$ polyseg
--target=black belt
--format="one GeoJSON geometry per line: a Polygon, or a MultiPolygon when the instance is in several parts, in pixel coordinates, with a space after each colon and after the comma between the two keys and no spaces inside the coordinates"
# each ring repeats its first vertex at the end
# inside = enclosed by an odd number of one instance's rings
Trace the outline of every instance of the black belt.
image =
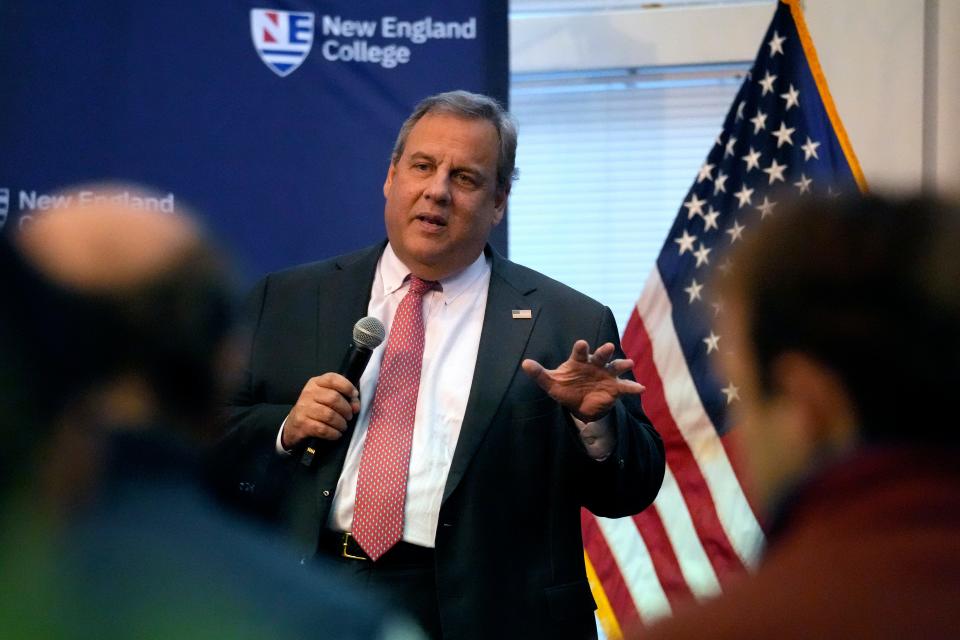
{"type": "MultiPolygon", "coordinates": [[[[325,529],[321,532],[318,544],[318,551],[325,554],[360,562],[372,562],[370,558],[349,532],[337,532],[325,529]]],[[[434,560],[434,549],[411,544],[402,541],[397,543],[375,562],[378,566],[393,564],[428,566],[432,565],[434,560]]]]}

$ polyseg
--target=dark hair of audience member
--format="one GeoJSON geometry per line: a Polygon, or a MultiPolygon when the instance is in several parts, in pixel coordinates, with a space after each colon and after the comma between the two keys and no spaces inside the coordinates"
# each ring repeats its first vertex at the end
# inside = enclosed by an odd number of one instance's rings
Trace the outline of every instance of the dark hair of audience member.
{"type": "Polygon", "coordinates": [[[943,424],[942,416],[960,378],[960,207],[927,197],[892,199],[867,196],[841,199],[806,199],[780,210],[760,227],[762,235],[749,239],[731,255],[734,264],[729,276],[719,276],[720,290],[743,301],[762,384],[768,392],[772,382],[771,367],[779,355],[793,350],[811,355],[832,369],[843,381],[857,408],[861,438],[868,441],[960,442],[957,430],[943,424]]]}
{"type": "Polygon", "coordinates": [[[101,336],[105,342],[100,372],[105,377],[130,372],[142,376],[158,397],[157,407],[163,414],[156,417],[172,427],[180,425],[190,431],[184,434],[192,439],[209,439],[218,433],[215,419],[223,402],[224,373],[230,369],[223,360],[225,344],[232,328],[233,306],[233,290],[219,257],[197,244],[182,251],[168,267],[145,280],[129,286],[91,295],[90,299],[101,318],[101,336]]]}

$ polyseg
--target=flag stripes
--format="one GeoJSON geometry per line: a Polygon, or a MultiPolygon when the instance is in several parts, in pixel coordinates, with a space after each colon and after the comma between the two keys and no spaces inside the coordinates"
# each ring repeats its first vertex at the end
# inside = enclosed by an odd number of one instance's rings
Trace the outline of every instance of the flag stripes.
{"type": "Polygon", "coordinates": [[[724,121],[723,126],[690,188],[623,333],[623,351],[635,361],[634,374],[646,386],[643,407],[665,442],[667,466],[663,487],[652,507],[631,519],[610,521],[583,514],[585,545],[603,589],[612,596],[605,616],[615,616],[619,627],[604,620],[603,628],[626,631],[669,614],[685,601],[707,598],[730,585],[742,573],[756,564],[764,534],[743,490],[734,463],[726,412],[740,398],[736,380],[722,379],[711,361],[727,348],[715,319],[725,311],[712,283],[736,267],[722,254],[745,235],[762,233],[764,219],[775,214],[778,203],[813,192],[829,195],[865,189],[863,177],[834,107],[800,11],[799,0],[780,0],[756,59],[724,121]]]}

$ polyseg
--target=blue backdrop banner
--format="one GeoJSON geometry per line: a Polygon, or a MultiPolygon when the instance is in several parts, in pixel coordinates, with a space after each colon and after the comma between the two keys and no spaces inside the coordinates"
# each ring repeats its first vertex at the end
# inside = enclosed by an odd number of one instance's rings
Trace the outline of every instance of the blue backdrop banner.
{"type": "MultiPolygon", "coordinates": [[[[208,226],[240,260],[249,279],[270,270],[351,250],[384,237],[382,186],[395,133],[416,102],[428,94],[457,88],[486,93],[506,102],[508,83],[507,0],[386,1],[287,1],[273,0],[193,2],[10,0],[0,3],[0,70],[3,92],[0,109],[0,223],[5,233],[65,202],[55,196],[62,187],[106,180],[146,184],[159,190],[157,197],[136,204],[166,210],[185,204],[201,212],[208,226]]],[[[495,234],[493,243],[506,250],[505,224],[495,234]]]]}

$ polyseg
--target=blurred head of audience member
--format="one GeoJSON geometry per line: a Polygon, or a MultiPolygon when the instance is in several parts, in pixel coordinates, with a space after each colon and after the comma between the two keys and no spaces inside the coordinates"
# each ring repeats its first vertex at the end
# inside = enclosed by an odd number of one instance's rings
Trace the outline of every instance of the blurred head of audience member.
{"type": "Polygon", "coordinates": [[[97,352],[92,362],[80,363],[86,371],[93,370],[97,380],[87,380],[85,396],[93,396],[102,419],[117,421],[159,419],[191,439],[207,440],[217,432],[209,423],[218,411],[225,381],[233,296],[232,285],[224,259],[215,251],[188,214],[149,212],[105,199],[101,204],[50,211],[25,228],[18,239],[20,250],[37,270],[54,284],[82,296],[95,316],[97,342],[87,339],[84,346],[97,352]]]}
{"type": "Polygon", "coordinates": [[[743,431],[751,483],[763,508],[772,507],[793,485],[819,467],[861,448],[925,446],[950,450],[960,442],[960,430],[944,427],[944,403],[960,380],[960,214],[955,206],[928,198],[892,199],[866,197],[853,200],[804,200],[785,215],[769,220],[759,236],[749,239],[733,257],[737,268],[718,282],[728,311],[719,322],[730,347],[723,362],[724,373],[740,388],[741,404],[735,405],[734,424],[743,431]]]}
{"type": "Polygon", "coordinates": [[[0,265],[5,267],[0,315],[0,346],[5,362],[0,374],[11,389],[1,404],[4,468],[0,492],[0,625],[13,637],[312,637],[320,618],[333,637],[372,638],[393,630],[401,637],[420,637],[376,604],[364,602],[296,565],[296,560],[253,529],[218,510],[203,483],[200,446],[215,439],[224,395],[241,359],[234,346],[232,279],[222,258],[189,215],[132,208],[109,187],[93,187],[100,196],[94,203],[47,211],[24,229],[13,245],[0,244],[0,265]]]}
{"type": "Polygon", "coordinates": [[[233,290],[225,262],[211,247],[189,215],[140,210],[111,197],[112,189],[103,187],[98,203],[52,210],[38,217],[16,237],[17,250],[4,252],[16,268],[6,286],[10,305],[4,319],[6,340],[21,366],[23,379],[17,384],[21,407],[14,415],[33,415],[35,430],[55,426],[48,443],[25,423],[13,429],[28,441],[16,456],[24,455],[37,445],[51,463],[43,475],[60,499],[81,491],[103,435],[119,430],[162,427],[163,432],[193,443],[208,441],[217,433],[217,416],[230,375],[233,290]]]}
{"type": "Polygon", "coordinates": [[[740,388],[732,416],[746,476],[756,504],[769,521],[768,548],[758,572],[705,606],[691,609],[657,627],[651,637],[759,638],[764,637],[958,637],[960,628],[960,463],[958,431],[949,401],[960,381],[960,207],[934,198],[865,196],[852,199],[806,199],[780,211],[730,254],[734,268],[715,282],[725,304],[717,332],[727,342],[720,374],[740,388]]]}

